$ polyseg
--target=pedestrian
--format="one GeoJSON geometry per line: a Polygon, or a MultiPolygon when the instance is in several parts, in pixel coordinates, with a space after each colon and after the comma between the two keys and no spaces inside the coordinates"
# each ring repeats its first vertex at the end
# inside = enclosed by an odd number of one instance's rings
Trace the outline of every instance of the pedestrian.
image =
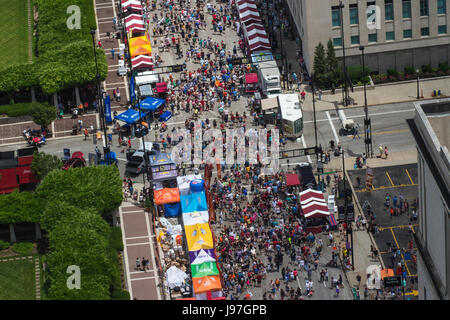
{"type": "Polygon", "coordinates": [[[380,146],[378,147],[380,155],[379,156],[381,159],[383,156],[383,149],[382,145],[378,145],[380,146]]]}
{"type": "Polygon", "coordinates": [[[303,102],[305,99],[306,94],[304,90],[302,90],[301,94],[301,98],[303,102]]]}
{"type": "Polygon", "coordinates": [[[384,148],[385,159],[387,160],[388,156],[388,148],[386,145],[384,148]]]}
{"type": "Polygon", "coordinates": [[[356,123],[354,127],[354,130],[353,141],[357,135],[359,139],[361,139],[358,132],[359,127],[357,123],[356,123]]]}
{"type": "Polygon", "coordinates": [[[84,140],[87,140],[89,133],[87,128],[85,128],[84,131],[84,136],[85,136],[84,140]]]}
{"type": "Polygon", "coordinates": [[[340,292],[339,284],[336,284],[336,297],[338,297],[340,292]]]}
{"type": "Polygon", "coordinates": [[[136,258],[136,268],[134,269],[139,270],[140,268],[140,262],[139,258],[136,258]]]}
{"type": "Polygon", "coordinates": [[[111,55],[113,61],[114,59],[114,55],[115,51],[113,47],[111,50],[111,55]]]}
{"type": "Polygon", "coordinates": [[[117,86],[116,91],[116,101],[119,102],[121,101],[120,90],[117,86]]]}

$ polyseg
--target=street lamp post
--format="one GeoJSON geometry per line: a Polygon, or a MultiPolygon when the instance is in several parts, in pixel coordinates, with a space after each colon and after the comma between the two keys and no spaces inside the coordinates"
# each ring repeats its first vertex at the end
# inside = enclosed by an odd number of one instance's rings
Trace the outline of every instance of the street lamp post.
{"type": "Polygon", "coordinates": [[[343,9],[345,6],[342,2],[341,0],[339,2],[341,31],[342,46],[343,54],[343,70],[344,90],[343,105],[346,106],[349,104],[349,98],[347,82],[346,71],[346,66],[345,45],[344,33],[343,14],[343,9]]]}
{"type": "Polygon", "coordinates": [[[346,185],[345,164],[344,150],[342,148],[342,161],[343,179],[344,199],[344,210],[346,222],[346,247],[349,242],[349,234],[351,238],[350,246],[352,261],[352,268],[354,271],[354,263],[353,242],[353,234],[351,224],[349,223],[348,210],[348,201],[346,185]]]}
{"type": "Polygon", "coordinates": [[[369,157],[373,157],[372,143],[371,134],[371,122],[369,117],[368,116],[367,96],[366,92],[365,61],[364,50],[364,46],[360,46],[359,48],[362,53],[363,74],[364,88],[364,98],[365,106],[364,104],[365,118],[364,122],[365,140],[365,146],[366,156],[369,157]]]}
{"type": "Polygon", "coordinates": [[[101,126],[102,125],[103,126],[104,136],[104,146],[103,144],[105,163],[106,161],[109,165],[109,150],[110,152],[107,142],[107,134],[105,114],[103,96],[100,89],[100,76],[98,68],[97,53],[96,55],[95,37],[96,29],[92,27],[90,32],[92,37],[94,54],[96,69],[96,83],[98,103],[100,111],[101,126]]]}
{"type": "MultiPolygon", "coordinates": [[[[145,171],[143,174],[144,190],[146,184],[145,175],[147,175],[147,180],[150,180],[149,176],[148,167],[148,158],[145,145],[145,137],[142,131],[141,132],[141,138],[143,146],[144,157],[145,165],[145,171]]],[[[139,86],[137,86],[137,104],[139,112],[139,117],[141,120],[142,121],[141,116],[141,105],[140,107],[141,100],[141,96],[139,86]]],[[[141,127],[142,125],[142,123],[141,122],[141,127]]]]}
{"type": "Polygon", "coordinates": [[[417,99],[420,99],[419,84],[419,74],[420,70],[418,69],[416,69],[417,79],[417,99]]]}

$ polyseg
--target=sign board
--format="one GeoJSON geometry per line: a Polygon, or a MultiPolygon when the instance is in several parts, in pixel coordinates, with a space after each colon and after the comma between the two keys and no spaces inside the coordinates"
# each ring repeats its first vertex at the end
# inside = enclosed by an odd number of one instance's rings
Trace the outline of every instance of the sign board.
{"type": "Polygon", "coordinates": [[[386,277],[383,279],[385,288],[386,287],[390,287],[401,286],[401,277],[399,276],[393,276],[389,277],[386,277]]]}
{"type": "Polygon", "coordinates": [[[373,187],[373,183],[374,173],[373,168],[367,167],[366,172],[366,190],[370,192],[371,191],[373,187]]]}

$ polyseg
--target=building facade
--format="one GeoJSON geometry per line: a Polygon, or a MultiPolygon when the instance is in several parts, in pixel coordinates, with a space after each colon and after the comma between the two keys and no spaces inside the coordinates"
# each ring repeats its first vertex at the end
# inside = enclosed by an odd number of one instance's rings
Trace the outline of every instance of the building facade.
{"type": "Polygon", "coordinates": [[[336,49],[336,56],[341,59],[343,55],[342,45],[345,45],[346,65],[361,65],[361,59],[360,44],[365,47],[366,64],[370,69],[372,73],[382,73],[389,69],[395,69],[403,73],[405,67],[420,67],[424,65],[431,65],[434,69],[441,63],[450,61],[450,0],[343,0],[344,8],[339,9],[339,0],[323,0],[319,1],[303,0],[285,0],[290,11],[292,21],[300,39],[306,68],[311,74],[314,58],[314,49],[321,42],[325,45],[331,38],[336,49]],[[344,36],[342,38],[342,24],[344,36]]]}
{"type": "Polygon", "coordinates": [[[417,144],[418,156],[419,202],[419,228],[415,230],[414,236],[417,248],[418,278],[419,300],[448,300],[450,296],[450,170],[450,157],[448,148],[450,143],[450,99],[440,99],[442,100],[415,103],[415,118],[407,120],[417,144]]]}

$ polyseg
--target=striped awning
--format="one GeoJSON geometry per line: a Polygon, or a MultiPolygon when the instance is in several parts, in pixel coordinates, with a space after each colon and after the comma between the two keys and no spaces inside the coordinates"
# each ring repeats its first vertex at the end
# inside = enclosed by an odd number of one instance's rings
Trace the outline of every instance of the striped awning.
{"type": "Polygon", "coordinates": [[[300,193],[300,202],[303,214],[307,218],[313,218],[318,217],[329,216],[330,214],[322,192],[312,189],[308,189],[300,193]]]}
{"type": "Polygon", "coordinates": [[[126,11],[126,10],[130,9],[138,11],[143,9],[142,5],[139,0],[122,0],[121,5],[122,3],[122,10],[126,11]]]}
{"type": "Polygon", "coordinates": [[[139,69],[148,68],[152,68],[153,66],[153,60],[150,56],[146,55],[139,55],[132,59],[132,65],[133,69],[139,69]]]}

